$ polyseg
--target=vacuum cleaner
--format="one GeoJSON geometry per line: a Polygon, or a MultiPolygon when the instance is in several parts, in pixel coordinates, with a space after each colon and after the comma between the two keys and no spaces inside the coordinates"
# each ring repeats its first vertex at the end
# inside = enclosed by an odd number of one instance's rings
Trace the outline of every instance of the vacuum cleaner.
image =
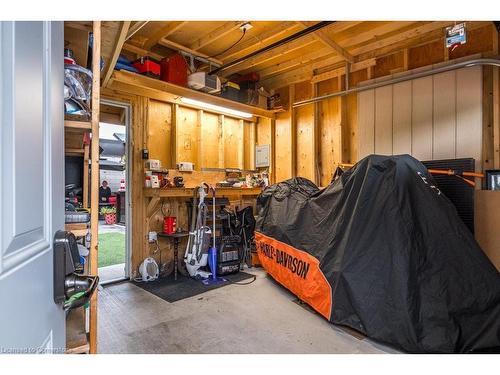
{"type": "Polygon", "coordinates": [[[211,271],[211,277],[208,279],[202,281],[206,285],[211,285],[224,282],[228,280],[218,277],[217,276],[217,269],[218,257],[216,243],[216,194],[215,187],[211,187],[210,189],[212,193],[212,245],[208,251],[208,261],[209,267],[211,271]]]}
{"type": "Polygon", "coordinates": [[[208,262],[209,254],[210,236],[212,232],[206,224],[207,207],[204,201],[205,197],[208,195],[209,187],[205,182],[194,191],[193,204],[191,219],[192,217],[191,229],[189,233],[188,241],[185,253],[184,259],[188,273],[192,277],[208,278],[211,274],[210,272],[199,269],[205,267],[208,262]],[[197,192],[199,196],[199,202],[197,203],[197,192]],[[207,192],[205,192],[205,187],[207,188],[207,192]]]}

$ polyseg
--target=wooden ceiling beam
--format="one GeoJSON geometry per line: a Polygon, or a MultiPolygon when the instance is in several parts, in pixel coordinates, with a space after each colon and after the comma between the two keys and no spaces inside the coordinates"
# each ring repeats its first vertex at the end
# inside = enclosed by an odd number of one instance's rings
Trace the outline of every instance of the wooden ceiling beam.
{"type": "Polygon", "coordinates": [[[407,40],[418,37],[430,32],[437,30],[442,30],[452,22],[440,21],[437,22],[432,22],[421,24],[417,27],[413,27],[400,31],[396,31],[387,36],[381,35],[380,37],[376,38],[374,42],[369,42],[353,48],[350,52],[355,55],[359,55],[366,52],[380,48],[397,43],[401,41],[407,40]]]}
{"type": "Polygon", "coordinates": [[[315,70],[323,68],[330,66],[334,66],[338,67],[338,64],[343,62],[344,60],[336,54],[331,57],[310,63],[282,74],[277,75],[263,81],[263,86],[267,88],[271,88],[282,87],[278,85],[284,82],[288,82],[293,83],[312,79],[315,70]]]}
{"type": "MultiPolygon", "coordinates": [[[[338,68],[319,74],[313,75],[311,79],[311,83],[315,83],[324,81],[341,75],[345,75],[346,66],[338,68]]],[[[349,68],[349,72],[354,72],[368,68],[376,65],[376,59],[372,58],[364,61],[351,64],[349,68]]]]}
{"type": "Polygon", "coordinates": [[[381,39],[393,32],[397,32],[399,30],[405,30],[411,27],[416,27],[432,22],[430,21],[390,21],[386,22],[378,22],[374,26],[370,22],[366,22],[370,27],[361,24],[358,28],[352,30],[352,34],[336,37],[337,42],[342,44],[345,48],[356,45],[366,41],[371,42],[381,39]]]}
{"type": "Polygon", "coordinates": [[[147,50],[151,50],[154,45],[158,44],[160,40],[166,38],[186,24],[187,21],[172,21],[166,23],[166,25],[150,36],[146,42],[143,47],[147,50]]]}
{"type": "MultiPolygon", "coordinates": [[[[362,45],[351,50],[351,53],[355,55],[358,63],[362,63],[368,60],[373,59],[397,52],[402,50],[424,44],[431,43],[444,37],[443,31],[444,27],[449,26],[451,22],[433,22],[434,25],[429,24],[421,25],[415,28],[408,28],[404,33],[392,33],[387,38],[379,39],[372,43],[362,45]],[[359,51],[365,51],[361,54],[358,54],[359,51]]],[[[311,80],[313,76],[313,71],[320,68],[317,63],[304,66],[273,77],[263,82],[266,87],[275,88],[302,81],[311,80]]],[[[488,25],[488,21],[474,21],[467,23],[468,30],[473,30],[488,25]]]]}
{"type": "Polygon", "coordinates": [[[140,47],[134,45],[130,43],[124,43],[122,48],[126,51],[131,52],[141,57],[144,56],[150,56],[158,60],[160,60],[165,57],[161,55],[153,52],[152,51],[148,51],[140,47]]]}
{"type": "Polygon", "coordinates": [[[229,21],[214,30],[203,36],[191,44],[190,43],[189,48],[196,51],[222,38],[232,32],[240,28],[240,27],[247,22],[241,21],[229,21]]]}
{"type": "Polygon", "coordinates": [[[290,59],[273,65],[258,71],[261,80],[264,80],[276,75],[310,63],[314,62],[319,59],[329,58],[334,56],[338,56],[336,53],[332,54],[330,49],[325,47],[319,50],[313,52],[309,54],[304,55],[299,58],[295,59],[290,59]]]}
{"type": "Polygon", "coordinates": [[[106,87],[108,83],[117,61],[128,33],[131,21],[122,21],[121,24],[120,31],[117,35],[113,50],[110,58],[107,64],[105,72],[103,75],[104,78],[102,82],[102,86],[106,87]]]}
{"type": "Polygon", "coordinates": [[[163,38],[158,41],[158,44],[162,45],[169,48],[180,51],[183,51],[194,56],[200,57],[212,62],[213,63],[219,65],[223,65],[222,61],[211,57],[207,55],[175,42],[167,39],[168,38],[163,38]]]}
{"type": "Polygon", "coordinates": [[[261,48],[269,43],[273,42],[278,39],[282,35],[299,28],[299,25],[292,21],[285,21],[279,23],[277,27],[269,29],[258,35],[247,38],[247,36],[238,46],[238,48],[234,48],[219,56],[219,59],[226,61],[233,60],[239,57],[250,53],[261,48]]]}
{"type": "Polygon", "coordinates": [[[262,53],[250,58],[235,66],[231,68],[224,70],[221,75],[227,77],[235,73],[248,69],[253,68],[265,62],[284,55],[317,42],[317,41],[313,35],[306,35],[294,41],[285,44],[268,51],[262,53]]]}
{"type": "MultiPolygon", "coordinates": [[[[344,58],[347,62],[354,62],[354,56],[353,56],[337,43],[331,39],[329,35],[322,29],[314,32],[313,34],[317,40],[321,41],[325,45],[330,48],[344,58]]],[[[300,21],[299,24],[307,28],[313,25],[313,22],[304,22],[300,21]]]]}
{"type": "Polygon", "coordinates": [[[126,38],[125,40],[127,40],[129,39],[142,28],[147,24],[150,22],[148,21],[137,21],[130,27],[126,38]]]}
{"type": "MultiPolygon", "coordinates": [[[[358,61],[365,60],[369,58],[380,57],[408,48],[414,47],[422,44],[429,43],[444,38],[444,28],[453,22],[434,22],[435,25],[426,25],[419,27],[415,30],[413,29],[403,33],[404,35],[395,34],[389,38],[384,39],[365,45],[356,48],[351,51],[355,54],[358,61]]],[[[487,25],[488,21],[475,21],[471,22],[467,22],[467,30],[470,31],[487,25]]]]}

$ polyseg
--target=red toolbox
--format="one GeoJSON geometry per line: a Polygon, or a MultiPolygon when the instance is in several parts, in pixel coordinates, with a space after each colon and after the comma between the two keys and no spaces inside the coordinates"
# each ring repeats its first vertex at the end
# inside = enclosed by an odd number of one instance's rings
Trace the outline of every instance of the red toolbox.
{"type": "Polygon", "coordinates": [[[150,58],[152,57],[145,56],[133,62],[132,64],[138,71],[138,73],[155,78],[160,78],[160,70],[161,72],[160,64],[157,60],[150,58]]]}
{"type": "Polygon", "coordinates": [[[187,86],[188,66],[183,56],[177,53],[162,59],[160,63],[161,65],[161,80],[182,86],[187,86]]]}

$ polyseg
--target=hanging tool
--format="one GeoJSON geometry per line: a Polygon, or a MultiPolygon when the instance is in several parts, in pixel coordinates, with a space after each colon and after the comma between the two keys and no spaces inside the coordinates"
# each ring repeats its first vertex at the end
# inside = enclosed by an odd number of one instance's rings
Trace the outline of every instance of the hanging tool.
{"type": "Polygon", "coordinates": [[[475,182],[465,178],[466,177],[471,177],[484,178],[484,174],[480,173],[463,171],[448,169],[428,169],[428,172],[434,175],[443,175],[454,176],[460,179],[472,187],[475,187],[475,182]]]}

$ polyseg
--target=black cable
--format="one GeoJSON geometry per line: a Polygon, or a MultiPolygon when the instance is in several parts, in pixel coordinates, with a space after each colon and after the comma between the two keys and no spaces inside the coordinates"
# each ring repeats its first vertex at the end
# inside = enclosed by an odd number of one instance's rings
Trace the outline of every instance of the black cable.
{"type": "Polygon", "coordinates": [[[241,282],[234,282],[230,280],[226,280],[231,284],[242,285],[248,285],[252,283],[256,280],[256,275],[252,275],[253,279],[251,281],[243,283],[241,282]]]}
{"type": "Polygon", "coordinates": [[[217,54],[208,57],[210,58],[214,58],[228,51],[237,45],[242,40],[246,33],[246,29],[243,29],[243,31],[242,35],[234,44],[222,51],[217,54]]]}

